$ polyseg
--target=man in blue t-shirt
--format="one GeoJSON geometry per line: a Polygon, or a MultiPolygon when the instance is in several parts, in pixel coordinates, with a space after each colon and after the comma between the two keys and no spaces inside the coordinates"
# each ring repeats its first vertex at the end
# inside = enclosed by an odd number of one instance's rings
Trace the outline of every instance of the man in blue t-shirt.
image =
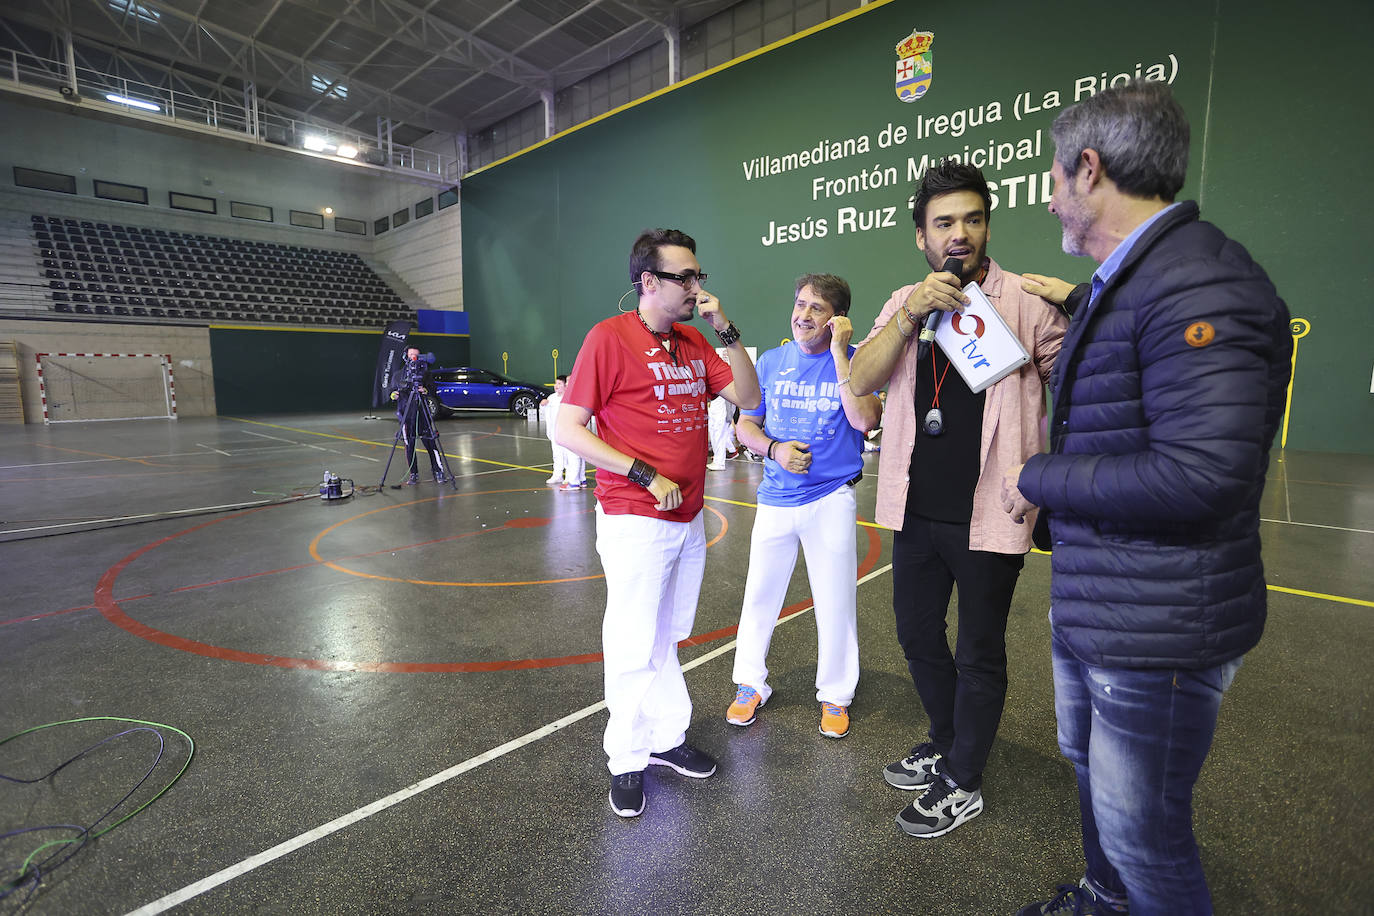
{"type": "Polygon", "coordinates": [[[742,411],[737,433],[740,443],[765,457],[765,478],[760,485],[733,675],[737,691],[726,717],[731,724],[749,726],[770,695],[765,658],[795,565],[798,543],[804,549],[818,632],[817,699],[822,705],[820,732],[835,739],[849,732],[849,709],[859,677],[856,617],[856,508],[854,485],[862,475],[863,435],[880,425],[881,403],[875,395],[857,396],[849,388],[852,327],[848,318],[850,291],[845,280],[830,274],[808,274],[798,279],[791,319],[793,341],[763,354],[756,365],[763,399],[759,408],[742,411]]]}

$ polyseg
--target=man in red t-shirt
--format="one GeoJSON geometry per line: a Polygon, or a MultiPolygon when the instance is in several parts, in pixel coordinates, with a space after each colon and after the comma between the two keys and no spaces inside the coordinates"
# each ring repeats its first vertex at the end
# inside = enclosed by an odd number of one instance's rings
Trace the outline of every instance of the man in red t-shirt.
{"type": "Polygon", "coordinates": [[[622,817],[638,816],[644,808],[643,774],[648,765],[668,766],[684,775],[702,779],[715,773],[716,761],[684,741],[692,707],[677,656],[677,643],[691,634],[705,561],[703,510],[709,401],[718,394],[745,410],[759,406],[760,392],[754,367],[718,300],[705,291],[693,239],[678,230],[657,229],[643,233],[632,246],[629,274],[639,298],[637,311],[603,320],[588,333],[569,379],[557,420],[558,442],[596,465],[597,545],[608,589],[603,627],[604,680],[609,719],[603,742],[611,775],[610,805],[622,817]],[[731,358],[724,362],[700,332],[685,324],[696,311],[713,328],[731,358]],[[595,415],[598,435],[586,428],[595,415]]]}

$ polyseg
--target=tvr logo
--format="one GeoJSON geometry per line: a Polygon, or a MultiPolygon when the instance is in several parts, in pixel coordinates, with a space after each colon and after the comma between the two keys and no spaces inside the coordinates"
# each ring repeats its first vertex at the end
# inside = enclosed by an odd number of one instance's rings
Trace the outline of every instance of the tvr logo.
{"type": "Polygon", "coordinates": [[[958,334],[973,338],[961,345],[960,350],[969,361],[973,363],[973,368],[982,368],[992,365],[977,347],[977,340],[983,336],[985,329],[985,324],[982,318],[976,315],[966,315],[955,312],[951,317],[951,327],[958,334]]]}
{"type": "Polygon", "coordinates": [[[985,324],[982,318],[976,315],[966,315],[956,312],[951,315],[951,326],[955,332],[964,336],[971,336],[975,338],[981,338],[985,331],[985,324]],[[972,323],[972,328],[966,327],[966,323],[972,323]]]}

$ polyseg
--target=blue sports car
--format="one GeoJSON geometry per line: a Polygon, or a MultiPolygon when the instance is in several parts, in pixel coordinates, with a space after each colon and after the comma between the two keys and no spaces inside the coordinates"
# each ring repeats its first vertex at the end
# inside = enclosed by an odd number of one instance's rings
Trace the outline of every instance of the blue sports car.
{"type": "Polygon", "coordinates": [[[552,387],[512,380],[492,371],[471,367],[432,369],[431,374],[435,389],[430,398],[431,409],[436,418],[448,417],[458,410],[507,410],[522,418],[553,392],[552,387]]]}

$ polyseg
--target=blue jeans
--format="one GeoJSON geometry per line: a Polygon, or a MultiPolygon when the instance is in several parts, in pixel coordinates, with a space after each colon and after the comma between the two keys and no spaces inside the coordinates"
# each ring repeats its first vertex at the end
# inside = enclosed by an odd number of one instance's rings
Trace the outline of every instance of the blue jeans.
{"type": "Polygon", "coordinates": [[[1212,905],[1192,829],[1192,791],[1212,741],[1222,696],[1241,664],[1241,658],[1207,669],[1097,667],[1079,662],[1055,633],[1051,641],[1059,745],[1077,771],[1087,880],[1091,889],[1107,903],[1129,907],[1133,916],[1212,914],[1212,905]]]}

